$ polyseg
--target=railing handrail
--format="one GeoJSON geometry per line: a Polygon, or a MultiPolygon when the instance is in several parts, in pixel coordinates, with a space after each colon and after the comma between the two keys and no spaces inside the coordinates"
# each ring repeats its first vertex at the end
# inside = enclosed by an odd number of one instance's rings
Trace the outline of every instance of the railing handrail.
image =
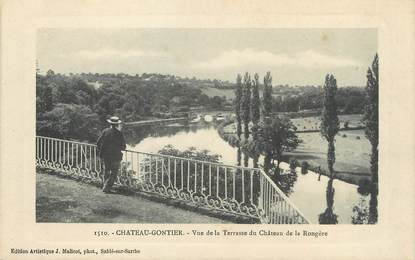
{"type": "MultiPolygon", "coordinates": [[[[140,154],[150,156],[167,158],[186,161],[191,162],[204,164],[208,165],[212,165],[217,167],[230,168],[257,172],[261,176],[268,182],[275,191],[292,209],[296,211],[301,218],[308,223],[311,223],[305,216],[291,201],[284,193],[266,173],[263,169],[259,168],[248,167],[231,165],[221,163],[198,160],[190,158],[180,157],[155,153],[143,152],[132,150],[125,149],[125,152],[140,154]]],[[[68,140],[57,138],[42,136],[36,136],[36,138],[42,138],[46,139],[66,142],[70,142],[76,144],[83,145],[91,147],[98,147],[94,144],[87,143],[85,142],[81,142],[73,140],[68,140]]]]}
{"type": "MultiPolygon", "coordinates": [[[[125,149],[127,150],[123,150],[127,152],[138,153],[153,156],[170,157],[168,158],[184,160],[200,163],[209,164],[219,166],[231,168],[236,168],[244,170],[250,170],[261,171],[261,169],[259,168],[248,167],[232,165],[222,163],[205,161],[193,159],[192,158],[180,157],[175,156],[156,153],[144,152],[133,150],[125,149]]],[[[38,136],[38,137],[51,139],[61,141],[69,141],[74,143],[96,147],[96,146],[97,145],[88,143],[70,140],[41,136],[38,136]]]]}
{"type": "Polygon", "coordinates": [[[300,215],[308,222],[309,222],[308,218],[306,218],[304,214],[301,212],[281,190],[275,183],[276,182],[272,181],[270,177],[261,169],[260,168],[261,173],[268,181],[271,185],[277,192],[281,197],[283,197],[286,202],[297,211],[299,215],[300,215]]]}

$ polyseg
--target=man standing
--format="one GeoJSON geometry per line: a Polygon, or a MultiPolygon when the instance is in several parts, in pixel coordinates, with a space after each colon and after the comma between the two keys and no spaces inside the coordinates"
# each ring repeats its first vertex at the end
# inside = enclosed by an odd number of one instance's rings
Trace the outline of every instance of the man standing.
{"type": "Polygon", "coordinates": [[[110,193],[111,187],[112,187],[117,176],[121,161],[123,156],[121,151],[126,149],[126,146],[123,134],[117,129],[121,121],[118,117],[114,116],[107,120],[107,122],[110,123],[110,127],[105,129],[102,133],[97,142],[97,146],[99,155],[104,162],[104,173],[103,192],[110,193]]]}

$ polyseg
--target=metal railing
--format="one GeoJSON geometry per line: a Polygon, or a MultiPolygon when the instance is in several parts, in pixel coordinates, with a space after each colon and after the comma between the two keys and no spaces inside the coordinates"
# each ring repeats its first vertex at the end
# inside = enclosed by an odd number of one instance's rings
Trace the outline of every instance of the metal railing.
{"type": "MultiPolygon", "coordinates": [[[[127,150],[123,152],[123,159],[115,184],[128,187],[140,192],[152,193],[185,202],[190,205],[223,211],[229,213],[259,219],[261,223],[280,224],[305,224],[310,223],[303,215],[290,201],[271,179],[260,169],[235,166],[166,155],[146,153],[127,150]]],[[[101,181],[103,177],[103,164],[98,155],[96,145],[47,137],[36,136],[36,162],[38,166],[56,170],[66,174],[101,181]]]]}

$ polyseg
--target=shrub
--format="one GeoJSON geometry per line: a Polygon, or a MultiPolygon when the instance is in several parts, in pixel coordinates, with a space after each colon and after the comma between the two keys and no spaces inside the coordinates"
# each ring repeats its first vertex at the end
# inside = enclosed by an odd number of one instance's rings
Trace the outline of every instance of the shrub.
{"type": "Polygon", "coordinates": [[[307,161],[303,161],[301,165],[301,172],[302,174],[306,174],[308,173],[308,169],[309,165],[307,161]]]}
{"type": "Polygon", "coordinates": [[[343,134],[342,137],[345,138],[348,136],[345,134],[343,134]]]}
{"type": "Polygon", "coordinates": [[[294,158],[290,158],[289,162],[289,166],[291,171],[295,172],[296,168],[298,165],[298,163],[296,159],[294,158]]]}
{"type": "Polygon", "coordinates": [[[99,128],[100,124],[98,115],[87,106],[83,105],[69,104],[58,103],[53,109],[43,114],[36,122],[37,134],[52,137],[66,139],[73,139],[81,141],[95,142],[97,140],[99,133],[99,128]]]}
{"type": "Polygon", "coordinates": [[[371,190],[371,183],[369,179],[360,179],[358,182],[358,186],[357,190],[359,194],[364,195],[366,195],[365,196],[369,194],[371,190]]]}
{"type": "Polygon", "coordinates": [[[356,139],[359,140],[361,139],[360,136],[356,136],[356,139]]]}

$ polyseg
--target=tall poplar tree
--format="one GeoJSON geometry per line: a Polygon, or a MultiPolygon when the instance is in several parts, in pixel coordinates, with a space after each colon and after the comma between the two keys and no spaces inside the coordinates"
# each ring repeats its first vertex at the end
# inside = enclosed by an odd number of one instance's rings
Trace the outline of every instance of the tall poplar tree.
{"type": "Polygon", "coordinates": [[[260,107],[259,86],[259,76],[256,72],[254,75],[254,79],[252,82],[252,91],[251,112],[252,121],[253,125],[251,131],[252,129],[252,138],[254,142],[252,148],[253,165],[256,169],[258,166],[258,161],[260,153],[259,149],[256,149],[255,143],[258,141],[258,136],[260,117],[260,107]]]}
{"type": "Polygon", "coordinates": [[[244,76],[243,83],[242,93],[241,112],[242,117],[244,124],[244,136],[245,140],[248,140],[249,136],[249,127],[251,108],[250,110],[251,104],[251,78],[248,72],[246,72],[244,76]]]}
{"type": "Polygon", "coordinates": [[[242,125],[241,109],[242,89],[242,78],[240,74],[238,74],[236,80],[235,100],[234,103],[235,107],[236,121],[237,119],[236,125],[237,131],[237,135],[239,140],[241,139],[242,125]]]}
{"type": "Polygon", "coordinates": [[[371,150],[371,166],[372,182],[376,185],[378,182],[378,92],[379,88],[378,81],[379,77],[378,72],[378,55],[376,54],[372,63],[371,68],[368,68],[367,74],[366,97],[366,103],[364,111],[364,115],[365,133],[367,138],[370,142],[372,147],[371,150]]]}
{"type": "Polygon", "coordinates": [[[370,162],[371,166],[370,168],[372,177],[372,181],[371,198],[369,208],[369,223],[372,224],[376,223],[378,215],[377,210],[378,181],[378,139],[379,135],[378,120],[378,106],[379,84],[379,77],[378,70],[379,62],[378,55],[376,54],[372,63],[371,68],[368,68],[367,74],[366,97],[366,103],[364,113],[365,134],[367,138],[371,144],[371,160],[370,162]]]}
{"type": "Polygon", "coordinates": [[[260,106],[259,87],[259,77],[257,73],[254,74],[254,79],[252,82],[252,97],[251,108],[251,112],[253,127],[252,131],[253,133],[253,137],[255,140],[257,136],[258,124],[260,120],[260,106]]]}
{"type": "Polygon", "coordinates": [[[337,113],[337,107],[335,98],[337,90],[337,84],[336,80],[333,75],[326,75],[324,87],[324,91],[323,108],[321,119],[321,127],[320,131],[322,136],[327,140],[328,144],[327,160],[330,177],[332,177],[334,173],[333,167],[335,162],[335,145],[334,147],[335,136],[339,130],[339,121],[337,113]]]}
{"type": "Polygon", "coordinates": [[[265,76],[263,81],[264,81],[263,101],[263,107],[264,105],[263,111],[263,115],[264,117],[268,117],[271,115],[272,109],[272,77],[270,72],[267,72],[265,76]]]}

